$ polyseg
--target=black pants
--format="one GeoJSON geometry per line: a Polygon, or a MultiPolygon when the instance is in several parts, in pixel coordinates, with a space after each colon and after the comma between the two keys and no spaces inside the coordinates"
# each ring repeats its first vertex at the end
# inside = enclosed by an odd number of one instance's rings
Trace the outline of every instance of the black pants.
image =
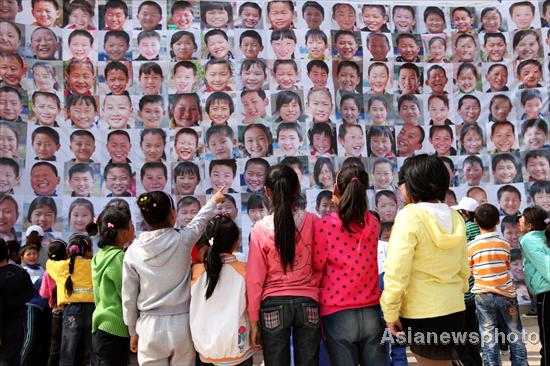
{"type": "Polygon", "coordinates": [[[18,317],[11,318],[2,318],[2,327],[0,330],[0,338],[1,342],[0,347],[0,366],[9,366],[20,365],[21,354],[24,338],[24,318],[18,317]]]}
{"type": "Polygon", "coordinates": [[[92,349],[95,354],[96,366],[123,366],[128,364],[129,360],[129,353],[130,337],[120,337],[103,331],[98,329],[92,336],[92,349]]]}
{"type": "Polygon", "coordinates": [[[539,327],[541,347],[540,353],[541,355],[541,366],[550,366],[550,292],[546,292],[537,295],[537,318],[539,327]]]}
{"type": "Polygon", "coordinates": [[[63,318],[63,311],[60,309],[54,309],[52,312],[51,327],[50,348],[50,352],[48,360],[48,366],[59,366],[61,343],[62,336],[63,318]]]}
{"type": "MultiPolygon", "coordinates": [[[[482,366],[482,359],[480,355],[480,344],[473,344],[468,342],[464,345],[456,347],[458,355],[460,360],[464,366],[482,366]]],[[[465,323],[468,333],[479,333],[479,327],[477,319],[475,301],[469,301],[465,303],[466,307],[465,316],[465,323]]]]}

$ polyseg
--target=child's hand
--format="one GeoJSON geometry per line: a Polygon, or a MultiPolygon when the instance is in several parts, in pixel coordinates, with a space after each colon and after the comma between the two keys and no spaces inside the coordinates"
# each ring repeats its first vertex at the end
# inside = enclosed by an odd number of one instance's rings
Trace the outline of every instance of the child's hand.
{"type": "Polygon", "coordinates": [[[386,328],[388,328],[393,336],[400,336],[404,334],[402,325],[399,319],[398,319],[394,322],[386,322],[386,328]]]}
{"type": "Polygon", "coordinates": [[[135,336],[131,336],[130,339],[130,348],[131,352],[136,353],[138,352],[138,344],[139,336],[137,335],[135,336]]]}
{"type": "Polygon", "coordinates": [[[249,323],[251,327],[250,336],[252,345],[255,351],[256,350],[261,350],[262,348],[261,342],[260,331],[257,321],[249,323]]]}
{"type": "Polygon", "coordinates": [[[224,194],[226,191],[226,187],[224,186],[222,186],[222,188],[212,196],[211,200],[212,200],[217,204],[223,203],[225,201],[225,197],[224,194]]]}

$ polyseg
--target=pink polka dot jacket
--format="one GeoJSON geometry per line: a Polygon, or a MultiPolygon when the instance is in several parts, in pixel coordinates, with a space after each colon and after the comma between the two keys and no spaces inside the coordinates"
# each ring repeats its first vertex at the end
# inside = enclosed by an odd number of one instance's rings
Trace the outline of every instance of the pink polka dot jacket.
{"type": "Polygon", "coordinates": [[[381,294],[379,286],[377,258],[377,251],[379,228],[378,220],[371,214],[367,212],[364,218],[365,226],[361,228],[355,224],[351,225],[352,232],[347,231],[343,226],[338,214],[334,213],[317,220],[314,224],[314,236],[313,259],[314,271],[320,279],[320,297],[321,315],[327,315],[343,310],[378,305],[381,294]]]}

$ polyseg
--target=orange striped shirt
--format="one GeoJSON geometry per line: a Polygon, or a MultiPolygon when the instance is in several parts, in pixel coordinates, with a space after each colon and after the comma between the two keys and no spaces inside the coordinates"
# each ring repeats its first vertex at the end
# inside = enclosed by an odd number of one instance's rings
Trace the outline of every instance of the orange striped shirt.
{"type": "Polygon", "coordinates": [[[485,293],[489,292],[512,298],[516,297],[516,289],[513,283],[509,272],[510,268],[510,246],[508,242],[500,238],[498,232],[493,232],[477,235],[468,245],[469,264],[475,281],[471,293],[485,293]]]}

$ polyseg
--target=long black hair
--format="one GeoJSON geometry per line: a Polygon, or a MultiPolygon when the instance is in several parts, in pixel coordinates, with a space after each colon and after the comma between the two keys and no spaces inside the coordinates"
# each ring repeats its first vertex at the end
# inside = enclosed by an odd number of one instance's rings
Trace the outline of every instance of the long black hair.
{"type": "Polygon", "coordinates": [[[364,218],[365,214],[368,209],[368,205],[366,195],[366,191],[369,185],[368,173],[356,164],[346,166],[340,170],[336,178],[336,184],[339,195],[339,200],[337,209],[339,218],[341,219],[344,227],[348,232],[354,232],[350,227],[352,223],[357,223],[360,227],[364,227],[364,218]]]}
{"type": "Polygon", "coordinates": [[[118,229],[128,229],[131,221],[131,214],[129,209],[125,206],[117,207],[111,206],[107,206],[100,214],[95,222],[90,223],[85,227],[89,235],[94,235],[99,234],[99,239],[97,244],[99,248],[103,248],[109,245],[117,245],[116,240],[118,229]]]}
{"type": "Polygon", "coordinates": [[[91,251],[92,247],[92,243],[90,237],[86,235],[78,234],[74,234],[69,240],[67,250],[69,257],[69,275],[66,280],[64,285],[65,291],[70,297],[74,291],[73,282],[71,276],[74,271],[75,261],[77,256],[83,256],[87,253],[91,251]]]}
{"type": "Polygon", "coordinates": [[[271,192],[271,197],[274,222],[275,246],[280,256],[282,268],[285,273],[289,266],[292,270],[295,256],[296,228],[293,215],[293,211],[298,202],[300,193],[300,185],[298,177],[296,173],[290,166],[282,164],[278,164],[269,169],[265,183],[271,192]]]}
{"type": "Polygon", "coordinates": [[[220,274],[222,269],[223,263],[221,255],[224,253],[231,253],[235,242],[239,240],[239,228],[229,216],[223,215],[218,215],[211,219],[208,223],[205,230],[205,236],[211,245],[206,254],[204,259],[204,263],[207,277],[206,283],[207,287],[206,296],[206,301],[211,296],[218,282],[220,274]]]}

